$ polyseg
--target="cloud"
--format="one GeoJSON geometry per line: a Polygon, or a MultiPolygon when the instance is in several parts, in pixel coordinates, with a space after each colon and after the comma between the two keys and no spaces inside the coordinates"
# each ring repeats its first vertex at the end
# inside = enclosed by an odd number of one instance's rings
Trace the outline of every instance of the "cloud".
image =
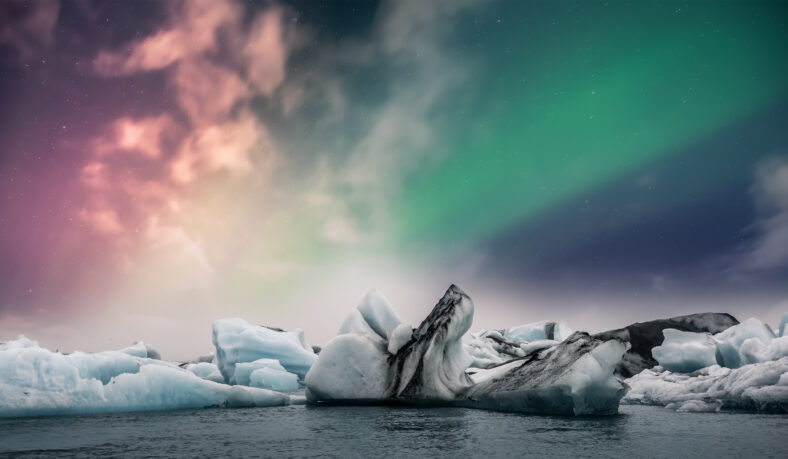
{"type": "Polygon", "coordinates": [[[756,168],[755,181],[751,189],[759,216],[751,228],[757,235],[756,240],[743,259],[743,268],[749,270],[762,270],[788,267],[788,157],[772,157],[761,161],[756,168]]]}
{"type": "Polygon", "coordinates": [[[241,10],[237,2],[204,0],[194,0],[183,2],[174,2],[170,5],[170,24],[150,36],[132,44],[122,51],[100,51],[94,62],[94,67],[99,74],[106,76],[118,76],[163,69],[181,60],[190,58],[217,49],[217,32],[223,26],[239,23],[241,10]]]}
{"type": "MultiPolygon", "coordinates": [[[[264,157],[275,153],[266,128],[249,109],[252,102],[258,96],[271,97],[283,80],[287,55],[295,34],[285,27],[282,8],[274,6],[261,10],[249,10],[239,1],[196,0],[167,3],[167,21],[160,29],[117,50],[100,50],[93,62],[95,73],[107,78],[128,77],[153,71],[164,72],[168,90],[174,94],[174,105],[165,112],[143,117],[122,117],[109,123],[104,133],[90,144],[91,153],[81,172],[81,181],[91,192],[88,204],[79,214],[97,233],[120,240],[135,239],[140,243],[156,241],[159,248],[180,246],[193,252],[195,246],[188,231],[180,222],[183,203],[192,199],[192,186],[217,173],[224,173],[231,178],[240,178],[269,163],[264,157]]],[[[208,265],[202,252],[196,258],[200,265],[208,265]]]]}
{"type": "Polygon", "coordinates": [[[37,50],[51,46],[54,38],[54,31],[60,11],[60,0],[44,0],[33,2],[25,2],[12,0],[0,3],[0,45],[9,45],[17,50],[22,60],[27,60],[34,56],[37,50]]]}

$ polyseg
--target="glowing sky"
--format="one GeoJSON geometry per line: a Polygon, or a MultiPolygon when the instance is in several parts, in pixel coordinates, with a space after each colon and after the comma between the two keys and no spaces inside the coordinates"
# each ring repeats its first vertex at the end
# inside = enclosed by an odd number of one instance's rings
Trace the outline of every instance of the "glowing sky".
{"type": "Polygon", "coordinates": [[[534,2],[465,0],[446,2],[265,1],[115,2],[3,1],[0,8],[0,341],[23,333],[53,348],[94,350],[146,339],[174,359],[210,351],[210,321],[233,316],[286,328],[302,327],[313,342],[324,342],[334,334],[346,312],[372,287],[381,288],[408,321],[419,322],[450,282],[459,283],[477,302],[475,329],[562,317],[575,327],[594,330],[667,315],[713,309],[775,322],[788,306],[788,12],[785,2],[534,2]]]}

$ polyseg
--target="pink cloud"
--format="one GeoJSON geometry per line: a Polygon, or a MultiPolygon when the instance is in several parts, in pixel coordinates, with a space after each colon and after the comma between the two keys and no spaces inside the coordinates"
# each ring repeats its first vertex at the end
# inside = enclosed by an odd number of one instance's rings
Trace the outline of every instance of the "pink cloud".
{"type": "Polygon", "coordinates": [[[88,225],[93,231],[101,235],[108,236],[116,236],[122,234],[124,230],[117,212],[112,209],[108,209],[90,210],[84,209],[80,211],[80,216],[88,225]]]}
{"type": "Polygon", "coordinates": [[[257,90],[266,95],[271,95],[284,79],[287,49],[283,40],[282,10],[275,9],[259,17],[254,23],[250,34],[243,49],[249,81],[257,90]]]}
{"type": "Polygon", "coordinates": [[[122,151],[138,153],[149,158],[159,158],[162,154],[162,144],[165,136],[176,129],[176,124],[169,115],[165,114],[159,116],[136,119],[125,117],[119,119],[112,123],[109,134],[97,140],[95,146],[95,154],[102,155],[122,151]]]}
{"type": "Polygon", "coordinates": [[[193,0],[186,2],[179,2],[172,8],[170,24],[156,33],[142,40],[132,44],[128,50],[116,52],[102,51],[94,61],[94,67],[99,74],[109,76],[126,75],[141,72],[163,69],[179,61],[216,48],[216,33],[219,28],[228,24],[237,24],[240,18],[240,9],[236,2],[209,0],[193,0]]]}
{"type": "Polygon", "coordinates": [[[251,157],[254,151],[260,148],[268,140],[264,129],[248,111],[244,111],[238,119],[224,123],[210,126],[193,132],[183,143],[177,155],[171,165],[171,177],[175,182],[184,184],[192,182],[204,174],[224,170],[236,174],[248,172],[252,167],[251,157]]]}
{"type": "Polygon", "coordinates": [[[182,204],[190,204],[192,185],[213,174],[223,173],[232,178],[243,177],[267,162],[272,153],[272,143],[265,127],[249,108],[254,97],[271,97],[284,81],[289,39],[295,35],[286,33],[282,9],[277,7],[255,12],[251,19],[244,16],[249,11],[240,1],[197,0],[170,4],[167,21],[160,29],[122,49],[101,51],[94,60],[94,69],[99,75],[110,77],[162,70],[175,103],[170,109],[157,116],[139,118],[121,117],[110,124],[106,133],[91,144],[92,153],[81,173],[82,182],[91,190],[91,211],[83,210],[79,216],[98,233],[108,235],[133,234],[123,226],[141,231],[136,240],[160,247],[196,247],[180,222],[182,204]],[[115,154],[121,152],[138,154],[142,161],[115,154]]]}
{"type": "Polygon", "coordinates": [[[238,101],[245,99],[250,95],[248,86],[237,73],[214,64],[204,59],[195,59],[181,63],[173,73],[171,85],[175,90],[178,103],[181,108],[195,125],[201,125],[228,118],[232,109],[238,101]]]}

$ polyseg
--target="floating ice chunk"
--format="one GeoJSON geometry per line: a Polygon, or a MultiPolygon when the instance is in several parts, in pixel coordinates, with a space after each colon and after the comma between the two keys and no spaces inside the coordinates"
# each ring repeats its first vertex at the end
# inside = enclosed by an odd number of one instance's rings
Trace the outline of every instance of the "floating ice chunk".
{"type": "Polygon", "coordinates": [[[154,359],[135,357],[123,352],[109,351],[93,354],[78,352],[67,355],[53,352],[39,347],[29,340],[6,343],[0,350],[0,417],[152,410],[160,410],[214,406],[262,406],[289,404],[289,397],[269,390],[227,386],[202,379],[191,372],[169,363],[154,359]]]}
{"type": "Polygon", "coordinates": [[[625,381],[631,388],[621,403],[658,405],[666,406],[672,403],[682,403],[694,400],[716,399],[722,401],[721,409],[740,409],[758,411],[788,412],[788,356],[781,359],[746,365],[736,369],[731,369],[713,365],[689,374],[674,373],[657,368],[646,370],[625,381]]]}
{"type": "Polygon", "coordinates": [[[215,364],[204,362],[198,362],[200,363],[186,364],[184,368],[203,379],[223,384],[225,381],[218,368],[215,364]]]}
{"type": "Polygon", "coordinates": [[[787,312],[783,314],[778,330],[778,336],[782,337],[786,336],[786,328],[788,325],[788,312],[787,312]]]}
{"type": "Polygon", "coordinates": [[[707,333],[684,332],[673,329],[663,329],[664,340],[661,346],[654,347],[652,351],[653,356],[661,366],[670,371],[688,373],[709,366],[717,364],[716,355],[717,348],[714,339],[707,333]]]}
{"type": "Polygon", "coordinates": [[[259,388],[268,389],[281,392],[291,392],[299,390],[299,385],[297,375],[288,372],[283,369],[278,369],[270,367],[265,367],[254,370],[250,375],[250,381],[249,386],[259,388]]]}
{"type": "Polygon", "coordinates": [[[669,403],[666,408],[681,412],[719,412],[722,405],[722,401],[717,399],[708,399],[704,400],[691,400],[680,402],[669,403]]]}
{"type": "Polygon", "coordinates": [[[228,383],[234,384],[235,364],[249,362],[264,358],[276,359],[287,371],[295,373],[302,379],[318,356],[309,348],[305,347],[305,341],[297,333],[278,330],[260,326],[253,326],[241,319],[223,319],[213,322],[213,342],[216,348],[216,354],[218,367],[228,383]]]}
{"type": "Polygon", "coordinates": [[[236,364],[234,374],[232,379],[232,383],[237,385],[250,386],[251,375],[256,369],[269,368],[280,371],[286,371],[284,367],[280,364],[278,360],[265,358],[263,359],[259,359],[252,362],[244,362],[236,364]]]}
{"type": "Polygon", "coordinates": [[[721,365],[730,368],[737,368],[743,364],[752,363],[755,356],[752,352],[758,345],[752,344],[745,348],[745,352],[750,351],[745,356],[740,353],[743,344],[750,339],[760,340],[762,345],[768,345],[775,337],[774,333],[766,324],[759,320],[754,318],[750,318],[738,325],[732,327],[714,336],[717,343],[717,362],[721,365]]]}
{"type": "Polygon", "coordinates": [[[395,354],[413,337],[413,329],[410,324],[399,324],[391,333],[389,336],[387,349],[390,354],[395,354]]]}

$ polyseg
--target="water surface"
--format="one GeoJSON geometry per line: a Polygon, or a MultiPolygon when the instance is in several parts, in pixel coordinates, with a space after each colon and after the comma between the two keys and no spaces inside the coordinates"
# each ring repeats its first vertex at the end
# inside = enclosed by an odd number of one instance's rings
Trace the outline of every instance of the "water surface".
{"type": "Polygon", "coordinates": [[[620,415],[611,417],[577,418],[523,415],[459,408],[420,408],[389,406],[298,406],[229,410],[218,409],[11,419],[0,419],[0,456],[25,457],[204,457],[574,457],[695,457],[784,457],[788,430],[788,415],[764,415],[740,413],[678,413],[656,407],[622,406],[620,415]]]}

